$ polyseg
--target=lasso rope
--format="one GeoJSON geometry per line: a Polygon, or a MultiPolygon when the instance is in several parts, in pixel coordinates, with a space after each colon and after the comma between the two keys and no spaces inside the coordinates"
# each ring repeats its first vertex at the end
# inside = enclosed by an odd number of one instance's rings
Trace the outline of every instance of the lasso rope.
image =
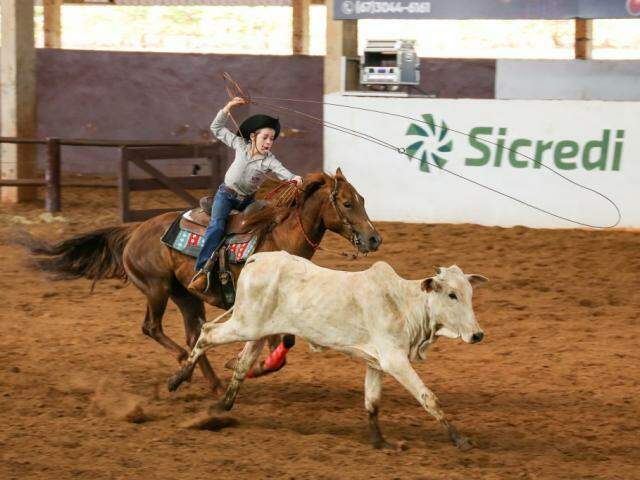
{"type": "MultiPolygon", "coordinates": [[[[320,104],[374,113],[406,119],[427,125],[431,127],[444,128],[442,126],[409,116],[360,107],[311,100],[282,98],[260,97],[251,97],[245,93],[226,71],[223,75],[225,82],[230,82],[225,87],[229,95],[239,96],[248,102],[273,110],[283,112],[289,112],[303,117],[334,130],[374,143],[382,147],[393,150],[412,159],[421,160],[414,155],[409,155],[404,148],[396,146],[381,139],[357,130],[333,123],[297,110],[264,102],[257,102],[256,99],[264,100],[320,104]]],[[[526,206],[540,212],[574,224],[586,227],[602,229],[612,228],[618,225],[622,218],[620,210],[616,203],[605,194],[569,178],[556,170],[541,162],[516,150],[500,145],[500,147],[530,160],[541,167],[545,168],[572,184],[599,196],[612,205],[616,212],[617,218],[615,222],[609,225],[595,225],[560,215],[487,185],[450,170],[434,162],[425,161],[430,165],[468,182],[526,206]]],[[[447,127],[452,132],[471,137],[468,133],[447,127]]],[[[488,144],[498,145],[497,143],[480,137],[474,137],[488,144]]]]}

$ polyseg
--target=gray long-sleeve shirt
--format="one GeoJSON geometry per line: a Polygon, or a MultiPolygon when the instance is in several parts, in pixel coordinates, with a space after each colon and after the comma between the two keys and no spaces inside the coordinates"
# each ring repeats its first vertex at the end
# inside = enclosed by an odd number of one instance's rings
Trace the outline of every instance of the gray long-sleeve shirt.
{"type": "Polygon", "coordinates": [[[253,195],[259,188],[266,178],[267,172],[272,172],[281,180],[291,180],[296,176],[285,168],[280,162],[270,151],[265,155],[259,154],[251,158],[251,143],[231,132],[225,125],[229,115],[223,110],[219,110],[211,125],[211,130],[214,136],[222,142],[235,150],[235,158],[225,175],[224,183],[242,195],[253,195]]]}

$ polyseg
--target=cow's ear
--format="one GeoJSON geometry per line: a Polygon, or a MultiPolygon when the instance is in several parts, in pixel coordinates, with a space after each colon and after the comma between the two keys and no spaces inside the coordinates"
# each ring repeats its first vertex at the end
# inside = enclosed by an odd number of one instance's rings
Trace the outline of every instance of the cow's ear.
{"type": "Polygon", "coordinates": [[[476,287],[481,285],[489,281],[485,276],[475,274],[471,274],[466,276],[468,280],[472,286],[472,287],[476,287]]]}
{"type": "Polygon", "coordinates": [[[433,291],[437,292],[440,291],[441,287],[439,282],[433,277],[429,277],[422,281],[421,286],[422,290],[428,293],[433,291]]]}

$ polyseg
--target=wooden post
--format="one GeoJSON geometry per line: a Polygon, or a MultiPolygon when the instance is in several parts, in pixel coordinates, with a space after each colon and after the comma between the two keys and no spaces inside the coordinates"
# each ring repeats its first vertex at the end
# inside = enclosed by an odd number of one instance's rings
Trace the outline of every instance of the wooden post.
{"type": "Polygon", "coordinates": [[[592,37],[593,19],[575,19],[575,59],[592,59],[592,37]]]}
{"type": "Polygon", "coordinates": [[[45,174],[46,190],[45,206],[47,211],[52,213],[61,211],[61,153],[60,140],[56,138],[47,138],[47,166],[45,174]]]}
{"type": "Polygon", "coordinates": [[[120,166],[119,171],[119,189],[121,222],[127,222],[131,220],[129,197],[129,160],[127,147],[122,147],[121,150],[120,166]]]}
{"type": "MultiPolygon", "coordinates": [[[[0,78],[1,130],[0,135],[4,137],[19,137],[34,138],[36,134],[36,70],[34,40],[34,0],[0,0],[2,29],[1,66],[0,78]]],[[[7,179],[35,178],[36,146],[27,144],[8,144],[2,144],[0,151],[1,177],[7,179]]],[[[13,203],[36,198],[36,187],[5,187],[1,189],[1,201],[13,203]]]]}
{"type": "MultiPolygon", "coordinates": [[[[326,36],[326,54],[324,60],[324,94],[332,93],[341,91],[340,81],[343,57],[357,57],[357,20],[333,20],[333,8],[334,4],[333,0],[326,0],[327,21],[326,36]]],[[[357,76],[348,75],[345,87],[348,91],[357,88],[357,76]]]]}
{"type": "Polygon", "coordinates": [[[309,55],[309,47],[310,27],[309,16],[310,0],[292,0],[292,49],[294,55],[309,55]]]}
{"type": "Polygon", "coordinates": [[[61,10],[62,0],[43,0],[44,14],[44,48],[61,48],[61,10]]]}

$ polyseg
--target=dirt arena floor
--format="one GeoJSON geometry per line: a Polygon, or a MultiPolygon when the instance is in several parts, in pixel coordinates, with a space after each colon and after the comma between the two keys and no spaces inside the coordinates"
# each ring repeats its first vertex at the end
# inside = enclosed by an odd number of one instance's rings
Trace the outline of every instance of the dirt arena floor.
{"type": "MultiPolygon", "coordinates": [[[[428,361],[415,367],[462,432],[474,439],[477,449],[460,453],[449,441],[445,433],[392,378],[385,378],[380,421],[388,440],[403,446],[394,451],[375,451],[369,446],[363,396],[364,364],[334,352],[311,353],[307,344],[299,340],[282,372],[245,383],[232,414],[238,425],[216,432],[183,428],[215,401],[199,373],[174,395],[166,391],[166,380],[178,367],[171,355],[140,332],[146,305],[136,288],[114,280],[99,283],[91,294],[89,280],[52,283],[39,274],[26,270],[24,252],[9,242],[17,229],[25,229],[39,237],[53,240],[118,222],[115,190],[64,190],[62,214],[53,218],[43,214],[42,203],[0,209],[0,479],[261,479],[638,479],[640,470],[640,231],[543,230],[453,225],[379,223],[385,241],[379,253],[352,262],[321,253],[313,259],[325,267],[360,270],[381,259],[390,262],[402,276],[413,279],[433,275],[433,265],[459,264],[466,272],[488,276],[491,282],[475,292],[475,311],[487,338],[477,346],[441,338],[432,350],[428,361]]],[[[234,344],[208,353],[216,370],[226,378],[230,375],[221,365],[242,347],[234,344]]],[[[185,341],[178,310],[170,305],[165,318],[165,329],[172,338],[185,341]]],[[[348,249],[344,239],[328,234],[324,245],[348,249]]],[[[171,196],[158,194],[153,207],[175,203],[171,196]]],[[[137,204],[152,202],[138,196],[137,204]]],[[[220,311],[209,309],[210,319],[220,311]]]]}

